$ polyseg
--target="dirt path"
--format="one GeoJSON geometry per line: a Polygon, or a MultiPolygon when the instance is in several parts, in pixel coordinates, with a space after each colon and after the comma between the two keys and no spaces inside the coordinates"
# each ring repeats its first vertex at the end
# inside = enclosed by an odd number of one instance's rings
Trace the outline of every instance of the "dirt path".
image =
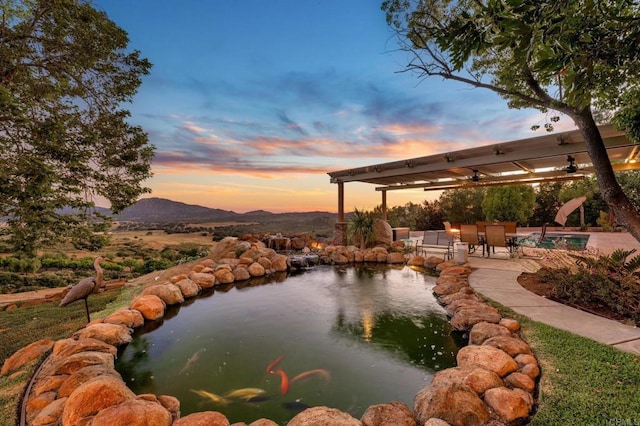
{"type": "Polygon", "coordinates": [[[12,304],[32,300],[45,299],[50,298],[55,295],[63,292],[67,287],[59,287],[57,288],[43,289],[32,291],[23,292],[7,294],[0,294],[0,304],[12,304]]]}

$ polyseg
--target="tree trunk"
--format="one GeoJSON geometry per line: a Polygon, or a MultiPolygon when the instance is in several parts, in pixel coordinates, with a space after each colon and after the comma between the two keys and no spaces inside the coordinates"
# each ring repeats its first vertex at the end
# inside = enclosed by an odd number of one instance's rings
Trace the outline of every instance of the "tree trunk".
{"type": "Polygon", "coordinates": [[[619,223],[623,224],[626,228],[636,240],[640,241],[640,214],[623,191],[616,178],[603,141],[589,108],[572,117],[580,130],[585,141],[587,151],[594,167],[595,172],[603,199],[614,213],[619,223]]]}

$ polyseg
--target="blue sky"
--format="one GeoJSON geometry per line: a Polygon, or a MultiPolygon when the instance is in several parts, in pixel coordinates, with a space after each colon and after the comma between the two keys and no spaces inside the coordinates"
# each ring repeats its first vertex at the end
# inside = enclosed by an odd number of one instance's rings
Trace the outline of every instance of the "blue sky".
{"type": "MultiPolygon", "coordinates": [[[[133,123],[143,126],[156,150],[153,166],[154,177],[146,183],[157,197],[239,212],[263,209],[276,212],[337,210],[337,186],[330,183],[327,172],[534,136],[529,127],[545,122],[544,115],[534,110],[508,110],[506,102],[491,92],[437,79],[419,80],[415,74],[401,72],[407,60],[387,26],[378,0],[188,0],[180,2],[163,0],[94,0],[94,5],[130,34],[130,48],[140,50],[154,65],[130,108],[133,123]]],[[[382,202],[373,185],[349,184],[345,185],[345,208],[371,209],[382,202]]],[[[390,191],[387,201],[390,206],[432,199],[439,194],[409,191],[390,191]]],[[[565,117],[557,128],[574,128],[565,117]]]]}

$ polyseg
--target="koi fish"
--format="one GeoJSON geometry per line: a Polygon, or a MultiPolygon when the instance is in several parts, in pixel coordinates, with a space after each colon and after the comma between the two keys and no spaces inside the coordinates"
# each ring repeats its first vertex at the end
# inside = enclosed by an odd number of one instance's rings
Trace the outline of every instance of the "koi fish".
{"type": "Polygon", "coordinates": [[[266,372],[269,373],[274,373],[274,368],[283,360],[284,356],[284,354],[282,354],[273,361],[266,367],[266,372]]]}
{"type": "Polygon", "coordinates": [[[276,374],[280,375],[281,379],[281,387],[280,385],[281,394],[284,395],[288,393],[289,389],[289,382],[288,378],[286,374],[282,369],[279,369],[275,371],[275,375],[276,374]]]}
{"type": "Polygon", "coordinates": [[[225,405],[229,403],[230,401],[225,398],[204,390],[195,390],[191,389],[191,392],[193,392],[217,404],[225,405]]]}
{"type": "Polygon", "coordinates": [[[230,392],[224,395],[224,398],[236,398],[241,399],[246,401],[250,401],[266,393],[266,391],[262,389],[256,388],[240,388],[242,389],[237,389],[230,392]]]}
{"type": "Polygon", "coordinates": [[[324,379],[325,383],[329,383],[331,380],[331,374],[327,370],[321,369],[313,369],[315,370],[310,370],[299,374],[292,378],[289,382],[292,384],[297,381],[303,380],[315,375],[321,376],[324,379]]]}
{"type": "Polygon", "coordinates": [[[202,352],[206,351],[204,350],[206,349],[202,348],[201,349],[195,352],[187,361],[184,366],[180,371],[179,374],[182,374],[188,370],[199,358],[202,352]]]}

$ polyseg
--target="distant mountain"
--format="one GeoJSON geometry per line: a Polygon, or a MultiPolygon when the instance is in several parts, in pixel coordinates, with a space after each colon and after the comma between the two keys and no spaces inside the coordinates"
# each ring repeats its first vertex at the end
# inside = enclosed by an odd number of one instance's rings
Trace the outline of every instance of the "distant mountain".
{"type": "Polygon", "coordinates": [[[143,198],[137,202],[124,210],[121,214],[114,216],[114,219],[120,221],[143,222],[201,222],[214,221],[218,222],[229,221],[245,221],[242,215],[235,212],[183,203],[161,198],[143,198]]]}

